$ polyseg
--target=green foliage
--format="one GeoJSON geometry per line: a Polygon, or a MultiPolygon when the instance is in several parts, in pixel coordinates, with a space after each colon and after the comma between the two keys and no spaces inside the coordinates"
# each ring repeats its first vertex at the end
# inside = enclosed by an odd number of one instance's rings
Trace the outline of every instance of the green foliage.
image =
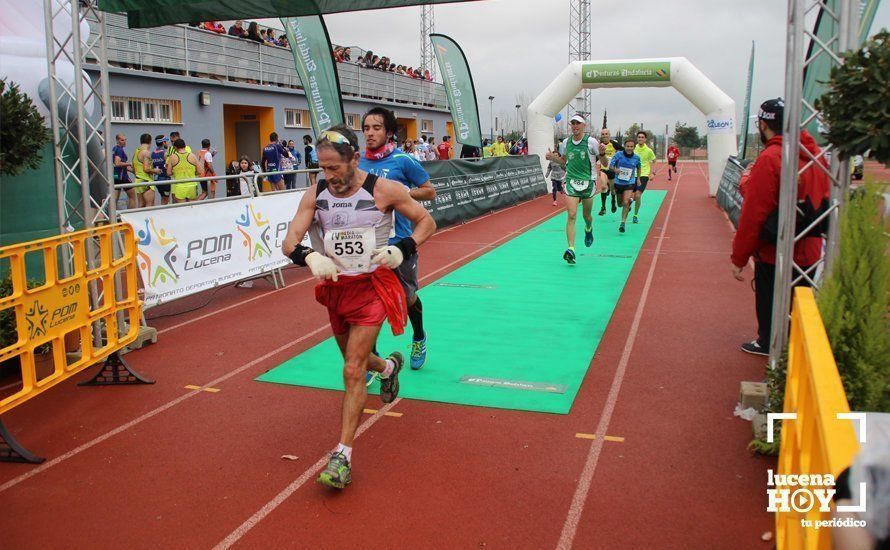
{"type": "Polygon", "coordinates": [[[34,169],[39,167],[41,160],[40,152],[51,135],[50,131],[44,126],[44,119],[27,95],[21,92],[18,85],[14,83],[7,84],[6,79],[1,79],[0,84],[0,142],[0,175],[15,176],[25,168],[34,169]]]}
{"type": "Polygon", "coordinates": [[[747,447],[749,450],[761,455],[778,456],[780,451],[780,441],[777,435],[772,443],[770,443],[765,440],[755,439],[750,442],[747,447]]]}
{"type": "Polygon", "coordinates": [[[702,142],[698,132],[698,128],[694,126],[688,126],[684,123],[676,122],[673,139],[679,147],[690,148],[698,148],[702,142]]]}
{"type": "Polygon", "coordinates": [[[651,146],[653,138],[653,133],[649,130],[645,130],[641,128],[638,124],[634,123],[626,130],[622,137],[622,146],[625,139],[632,139],[636,142],[636,134],[640,131],[644,131],[647,135],[651,146]]]}
{"type": "MultiPolygon", "coordinates": [[[[763,412],[768,413],[784,412],[784,402],[787,367],[787,349],[778,359],[775,369],[766,368],[768,395],[767,405],[763,412]]],[[[774,442],[770,443],[761,439],[754,439],[748,444],[748,449],[762,455],[778,455],[780,450],[781,432],[781,423],[776,423],[774,430],[774,442]]]]}
{"type": "Polygon", "coordinates": [[[875,186],[869,184],[864,191],[855,193],[844,210],[840,223],[840,253],[833,265],[831,277],[827,279],[818,296],[818,304],[851,409],[859,411],[890,412],[890,256],[888,252],[888,240],[881,214],[883,210],[882,197],[875,186]]]}
{"type": "Polygon", "coordinates": [[[844,64],[833,68],[830,74],[829,91],[816,101],[816,105],[822,112],[829,128],[828,139],[838,150],[842,159],[870,151],[870,156],[890,167],[890,77],[890,33],[885,29],[866,42],[861,49],[844,54],[844,64]]]}

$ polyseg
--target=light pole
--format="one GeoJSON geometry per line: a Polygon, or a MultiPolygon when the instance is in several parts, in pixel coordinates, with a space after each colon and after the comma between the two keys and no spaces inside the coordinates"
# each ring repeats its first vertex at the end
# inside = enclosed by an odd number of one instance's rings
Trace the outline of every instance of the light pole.
{"type": "MultiPolygon", "coordinates": [[[[520,113],[520,111],[521,105],[517,104],[515,107],[517,111],[517,119],[520,124],[520,125],[524,126],[520,113]]],[[[524,127],[522,133],[524,134],[524,127]]]]}
{"type": "Polygon", "coordinates": [[[491,119],[490,124],[490,140],[493,141],[494,139],[494,129],[493,104],[494,96],[489,96],[490,104],[490,115],[491,119]]]}

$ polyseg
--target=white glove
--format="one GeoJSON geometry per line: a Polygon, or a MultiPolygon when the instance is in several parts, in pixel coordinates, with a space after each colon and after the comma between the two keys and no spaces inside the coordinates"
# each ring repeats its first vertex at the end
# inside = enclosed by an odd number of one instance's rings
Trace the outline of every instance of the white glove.
{"type": "Polygon", "coordinates": [[[394,270],[396,268],[402,263],[404,259],[402,251],[398,247],[391,245],[373,250],[371,259],[372,263],[384,266],[394,270]]]}
{"type": "Polygon", "coordinates": [[[338,279],[338,269],[331,259],[317,252],[313,252],[305,257],[305,262],[310,269],[314,277],[319,280],[326,280],[330,279],[336,282],[338,279]]]}

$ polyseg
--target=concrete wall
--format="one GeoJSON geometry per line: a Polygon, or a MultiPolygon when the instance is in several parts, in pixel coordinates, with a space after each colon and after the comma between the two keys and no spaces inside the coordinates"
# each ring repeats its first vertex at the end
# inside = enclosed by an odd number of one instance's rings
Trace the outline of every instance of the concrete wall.
{"type": "MultiPolygon", "coordinates": [[[[182,124],[125,123],[112,122],[112,133],[124,133],[128,139],[128,152],[138,146],[140,133],[149,133],[153,136],[178,131],[195,152],[199,150],[202,138],[209,138],[218,152],[218,169],[238,155],[238,151],[227,151],[224,126],[224,105],[241,105],[273,108],[274,128],[282,139],[292,139],[301,145],[303,134],[312,134],[311,128],[285,128],[285,108],[308,109],[307,102],[302,91],[285,88],[247,84],[114,68],[110,68],[110,96],[180,100],[182,108],[182,124]],[[199,105],[199,92],[209,92],[211,105],[205,107],[199,105]]],[[[374,106],[381,105],[394,110],[399,118],[416,119],[419,138],[422,119],[433,121],[433,133],[437,143],[448,133],[446,123],[452,119],[449,112],[383,101],[375,103],[344,98],[344,112],[360,115],[374,106]]],[[[268,135],[261,135],[260,140],[261,146],[268,142],[268,135]]],[[[364,142],[361,132],[357,131],[362,147],[364,142]]]]}

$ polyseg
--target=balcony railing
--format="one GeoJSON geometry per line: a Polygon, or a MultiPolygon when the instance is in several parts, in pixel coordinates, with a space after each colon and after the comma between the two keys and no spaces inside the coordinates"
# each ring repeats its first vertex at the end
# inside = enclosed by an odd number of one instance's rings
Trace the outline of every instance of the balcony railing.
{"type": "MultiPolygon", "coordinates": [[[[167,26],[147,29],[129,29],[124,15],[109,13],[105,15],[108,64],[139,70],[205,77],[220,80],[303,89],[294,68],[292,55],[289,49],[269,45],[182,25],[167,26]]],[[[448,109],[444,85],[362,67],[351,63],[337,63],[342,95],[373,100],[383,100],[438,109],[448,109]]],[[[95,21],[91,21],[91,33],[95,33],[98,27],[95,21]]]]}

